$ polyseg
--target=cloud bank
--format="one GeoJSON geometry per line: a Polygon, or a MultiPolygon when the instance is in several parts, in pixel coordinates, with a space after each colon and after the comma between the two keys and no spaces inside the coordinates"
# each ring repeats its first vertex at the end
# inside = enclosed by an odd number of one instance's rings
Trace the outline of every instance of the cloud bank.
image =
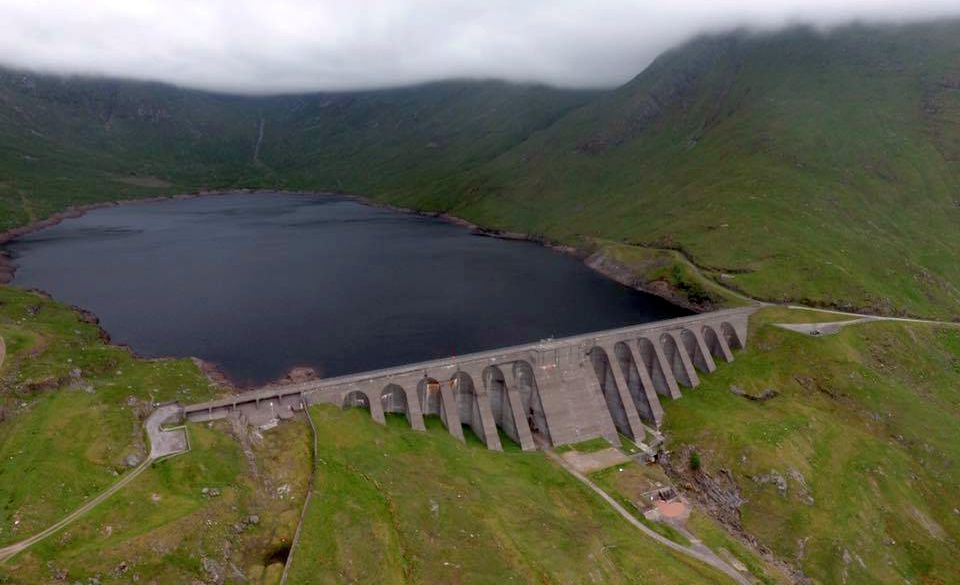
{"type": "Polygon", "coordinates": [[[700,33],[719,32],[738,27],[766,30],[798,23],[829,27],[854,22],[899,22],[960,15],[960,2],[953,0],[274,0],[0,0],[0,65],[54,73],[97,75],[161,81],[194,88],[243,93],[270,93],[380,88],[448,78],[494,78],[545,83],[568,87],[600,87],[618,85],[641,71],[657,54],[700,33]]]}

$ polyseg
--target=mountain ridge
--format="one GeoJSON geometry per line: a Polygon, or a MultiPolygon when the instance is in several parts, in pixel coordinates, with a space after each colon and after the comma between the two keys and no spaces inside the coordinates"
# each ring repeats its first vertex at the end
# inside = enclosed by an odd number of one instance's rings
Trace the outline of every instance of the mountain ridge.
{"type": "Polygon", "coordinates": [[[718,281],[758,298],[878,312],[952,318],[960,315],[960,269],[952,260],[960,248],[955,226],[960,217],[960,66],[960,20],[896,26],[856,25],[821,33],[801,26],[776,33],[738,33],[702,37],[664,53],[634,79],[611,91],[575,91],[501,82],[455,81],[382,91],[263,97],[227,96],[140,82],[56,80],[31,75],[25,84],[10,72],[0,75],[0,208],[6,228],[49,215],[69,205],[141,196],[246,187],[351,192],[400,206],[455,215],[488,228],[528,233],[590,252],[616,246],[682,250],[718,281]]]}

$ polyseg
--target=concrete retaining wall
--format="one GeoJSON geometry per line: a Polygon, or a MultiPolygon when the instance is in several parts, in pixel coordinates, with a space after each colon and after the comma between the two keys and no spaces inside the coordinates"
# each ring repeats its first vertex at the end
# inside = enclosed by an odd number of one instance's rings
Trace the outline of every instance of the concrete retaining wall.
{"type": "Polygon", "coordinates": [[[463,425],[467,425],[490,449],[502,449],[498,428],[527,450],[536,449],[534,438],[555,446],[603,437],[618,445],[620,433],[639,443],[655,439],[663,414],[660,397],[680,398],[680,387],[697,387],[700,374],[714,371],[719,363],[733,361],[734,350],[746,347],[749,317],[755,308],[726,310],[565,338],[298,384],[266,387],[229,398],[184,407],[184,416],[193,421],[210,420],[236,414],[283,417],[299,405],[327,403],[369,409],[374,420],[383,424],[386,412],[404,413],[413,429],[424,430],[424,416],[439,416],[452,435],[463,441],[463,425]]]}

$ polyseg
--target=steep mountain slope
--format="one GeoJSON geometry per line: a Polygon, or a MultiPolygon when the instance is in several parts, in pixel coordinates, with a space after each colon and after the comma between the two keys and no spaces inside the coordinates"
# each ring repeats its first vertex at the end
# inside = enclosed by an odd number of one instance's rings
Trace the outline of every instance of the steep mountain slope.
{"type": "Polygon", "coordinates": [[[0,229],[46,216],[69,205],[144,195],[237,187],[295,187],[387,192],[404,186],[412,190],[443,182],[450,175],[458,175],[502,153],[593,96],[593,92],[557,90],[541,86],[483,82],[449,82],[378,92],[252,98],[218,95],[160,85],[108,80],[59,79],[14,72],[0,72],[0,229]]]}
{"type": "Polygon", "coordinates": [[[498,193],[461,211],[484,223],[530,229],[561,239],[594,236],[635,244],[683,248],[701,264],[729,274],[727,282],[760,297],[953,316],[960,313],[960,266],[954,260],[960,249],[960,76],[960,22],[882,29],[853,27],[826,34],[800,29],[773,35],[739,35],[702,39],[664,55],[632,82],[578,110],[497,161],[489,176],[498,193]]]}
{"type": "Polygon", "coordinates": [[[822,34],[802,28],[764,35],[741,33],[699,39],[665,54],[630,83],[610,92],[575,92],[491,82],[447,82],[411,88],[360,93],[252,98],[221,96],[151,84],[84,80],[59,80],[9,72],[0,75],[0,227],[19,225],[75,203],[212,188],[263,187],[356,192],[401,205],[452,212],[484,225],[532,233],[587,248],[679,248],[717,280],[758,297],[895,313],[902,312],[949,318],[960,316],[960,229],[960,20],[895,27],[853,26],[822,34]]]}
{"type": "Polygon", "coordinates": [[[270,99],[261,162],[271,170],[269,177],[272,184],[353,191],[388,197],[411,193],[442,192],[445,197],[459,199],[464,193],[455,186],[462,184],[471,171],[524,141],[532,132],[547,127],[566,112],[593,97],[595,92],[575,92],[497,82],[452,82],[411,88],[355,94],[308,96],[270,99]]]}
{"type": "Polygon", "coordinates": [[[256,131],[255,118],[243,110],[247,100],[206,95],[165,86],[120,82],[61,80],[8,72],[0,75],[0,193],[5,208],[1,224],[6,226],[41,217],[70,204],[107,200],[170,188],[191,188],[209,181],[214,184],[231,184],[249,180],[246,161],[239,160],[239,152],[250,152],[256,131]]]}

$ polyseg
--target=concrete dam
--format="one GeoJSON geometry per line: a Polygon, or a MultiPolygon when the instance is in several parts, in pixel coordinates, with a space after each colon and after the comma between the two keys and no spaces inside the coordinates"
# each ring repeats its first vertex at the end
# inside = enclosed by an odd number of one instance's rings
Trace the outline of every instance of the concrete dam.
{"type": "Polygon", "coordinates": [[[718,362],[734,361],[733,350],[746,347],[749,316],[757,309],[750,307],[714,312],[511,347],[361,373],[294,384],[269,386],[218,400],[171,409],[171,417],[199,422],[239,415],[251,421],[288,418],[307,404],[328,404],[369,409],[372,419],[383,424],[387,413],[404,414],[413,430],[425,430],[424,416],[438,416],[453,437],[464,440],[463,425],[468,425],[489,449],[502,450],[499,429],[525,450],[535,450],[538,444],[557,446],[602,437],[619,446],[621,433],[642,446],[655,444],[662,440],[658,430],[663,417],[661,398],[679,399],[681,387],[694,388],[700,383],[699,374],[715,371],[718,362]]]}

